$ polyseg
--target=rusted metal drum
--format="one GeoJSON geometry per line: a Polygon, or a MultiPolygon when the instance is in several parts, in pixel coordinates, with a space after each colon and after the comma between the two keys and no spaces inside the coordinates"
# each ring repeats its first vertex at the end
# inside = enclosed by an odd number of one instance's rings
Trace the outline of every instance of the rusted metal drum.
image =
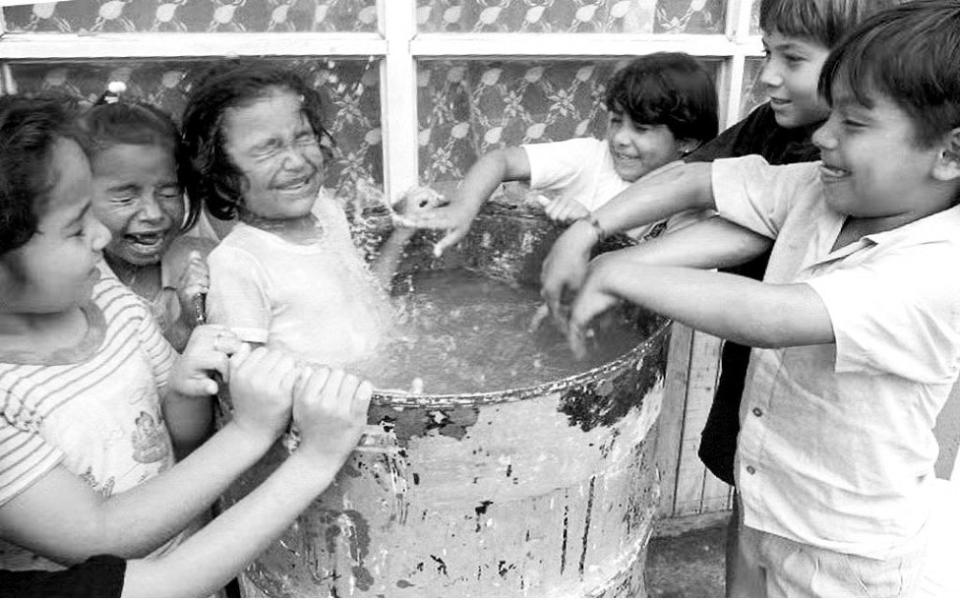
{"type": "MultiPolygon", "coordinates": [[[[637,320],[645,339],[631,351],[593,370],[533,387],[468,395],[375,395],[367,432],[331,487],[239,578],[244,596],[460,596],[643,596],[646,549],[659,493],[651,436],[662,398],[668,321],[648,314],[637,320]]],[[[426,251],[411,258],[407,269],[433,269],[467,265],[496,277],[538,286],[540,263],[558,233],[552,225],[541,220],[496,210],[480,216],[460,249],[436,261],[426,251]]],[[[227,498],[239,498],[265,479],[287,454],[279,444],[234,486],[227,498]]]]}

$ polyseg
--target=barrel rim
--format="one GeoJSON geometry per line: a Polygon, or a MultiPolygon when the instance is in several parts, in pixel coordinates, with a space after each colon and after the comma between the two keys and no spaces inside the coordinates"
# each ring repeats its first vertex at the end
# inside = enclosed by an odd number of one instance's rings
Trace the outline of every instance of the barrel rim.
{"type": "Polygon", "coordinates": [[[567,389],[595,381],[597,376],[604,375],[629,367],[634,361],[647,355],[658,339],[664,336],[670,328],[672,321],[660,315],[655,316],[662,321],[658,328],[644,340],[625,353],[599,366],[563,378],[525,387],[479,392],[444,394],[418,394],[400,390],[374,389],[371,401],[372,405],[392,407],[433,407],[504,403],[524,400],[549,394],[563,389],[567,389]]]}

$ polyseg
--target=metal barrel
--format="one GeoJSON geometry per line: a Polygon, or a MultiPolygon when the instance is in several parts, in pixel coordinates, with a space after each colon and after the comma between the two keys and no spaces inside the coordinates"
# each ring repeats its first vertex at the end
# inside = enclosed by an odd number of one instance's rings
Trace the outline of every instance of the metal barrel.
{"type": "MultiPolygon", "coordinates": [[[[570,377],[522,389],[463,395],[376,394],[362,441],[332,484],[259,559],[239,577],[245,596],[469,597],[474,596],[644,596],[643,567],[659,491],[651,436],[662,398],[669,322],[650,314],[640,317],[645,337],[639,345],[609,363],[570,377]]],[[[481,214],[457,255],[434,260],[428,252],[410,261],[410,268],[440,268],[463,264],[523,283],[538,282],[540,261],[557,234],[550,224],[513,214],[481,214]]],[[[227,502],[240,498],[266,478],[288,453],[279,443],[259,464],[242,477],[227,495],[227,502]]]]}

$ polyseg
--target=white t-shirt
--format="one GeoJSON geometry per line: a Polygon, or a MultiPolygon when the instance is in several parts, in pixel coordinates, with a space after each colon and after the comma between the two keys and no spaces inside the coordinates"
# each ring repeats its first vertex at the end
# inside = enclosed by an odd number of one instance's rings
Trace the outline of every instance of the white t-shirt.
{"type": "MultiPolygon", "coordinates": [[[[616,172],[607,141],[586,137],[557,142],[523,145],[530,167],[530,186],[532,191],[546,191],[574,199],[590,211],[598,209],[632,184],[622,179],[616,172]]],[[[666,231],[675,231],[706,217],[710,213],[703,211],[687,211],[673,216],[666,223],[666,231]]],[[[630,230],[629,235],[637,240],[646,237],[656,229],[664,229],[659,222],[630,230]]]]}
{"type": "Polygon", "coordinates": [[[342,366],[368,356],[376,348],[392,319],[389,302],[363,261],[351,239],[345,215],[332,199],[321,195],[313,209],[322,233],[318,241],[307,244],[292,243],[274,234],[239,222],[208,257],[211,285],[207,301],[210,322],[228,326],[243,339],[285,349],[307,360],[327,365],[342,366]]]}

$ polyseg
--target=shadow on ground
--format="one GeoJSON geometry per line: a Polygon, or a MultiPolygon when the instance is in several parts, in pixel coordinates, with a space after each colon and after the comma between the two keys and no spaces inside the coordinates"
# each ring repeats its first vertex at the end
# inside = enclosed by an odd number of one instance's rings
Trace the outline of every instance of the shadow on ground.
{"type": "Polygon", "coordinates": [[[650,597],[724,597],[724,545],[726,524],[688,532],[676,536],[655,538],[650,541],[645,575],[647,591],[650,597]]]}

